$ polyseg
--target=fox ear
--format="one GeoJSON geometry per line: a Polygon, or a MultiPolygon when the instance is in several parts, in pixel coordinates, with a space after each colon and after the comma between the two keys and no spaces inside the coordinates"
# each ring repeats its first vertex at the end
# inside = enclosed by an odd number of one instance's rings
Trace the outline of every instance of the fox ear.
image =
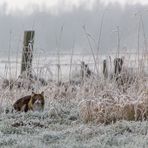
{"type": "Polygon", "coordinates": [[[34,96],[35,94],[36,93],[32,92],[31,96],[34,96]]]}
{"type": "Polygon", "coordinates": [[[42,90],[41,95],[44,96],[44,91],[43,92],[42,90]]]}
{"type": "Polygon", "coordinates": [[[41,95],[44,96],[44,92],[42,90],[41,95]]]}

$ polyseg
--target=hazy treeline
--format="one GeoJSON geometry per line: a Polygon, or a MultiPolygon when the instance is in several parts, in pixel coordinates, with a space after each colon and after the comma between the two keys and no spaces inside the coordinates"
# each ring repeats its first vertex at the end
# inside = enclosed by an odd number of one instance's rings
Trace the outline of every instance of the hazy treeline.
{"type": "MultiPolygon", "coordinates": [[[[1,5],[1,9],[0,20],[1,20],[0,27],[0,51],[8,53],[8,49],[11,48],[11,51],[18,50],[22,50],[23,31],[26,30],[35,29],[36,33],[35,42],[35,47],[38,48],[43,49],[46,51],[55,51],[55,49],[59,48],[63,50],[67,50],[71,51],[71,49],[75,44],[75,50],[82,50],[86,52],[89,51],[89,47],[88,42],[82,26],[85,25],[87,32],[91,34],[97,44],[99,36],[99,30],[103,13],[105,13],[104,18],[101,39],[101,43],[100,48],[102,52],[108,51],[117,47],[117,36],[116,27],[119,26],[120,28],[120,35],[121,43],[120,48],[123,49],[127,47],[129,49],[133,49],[137,48],[137,40],[139,17],[138,11],[142,13],[146,36],[147,36],[148,28],[145,26],[148,26],[148,22],[147,18],[148,12],[147,10],[148,6],[136,5],[127,5],[123,7],[116,3],[114,4],[110,4],[106,6],[101,3],[97,2],[91,10],[82,7],[81,5],[79,8],[73,8],[73,10],[69,12],[62,12],[58,14],[52,14],[46,10],[44,11],[39,11],[36,7],[33,12],[33,13],[29,15],[22,13],[18,11],[13,14],[5,14],[5,7],[1,5]],[[63,25],[63,31],[60,30],[63,25]]],[[[140,38],[141,41],[140,46],[143,47],[143,41],[142,28],[140,38]]],[[[92,39],[92,45],[95,47],[94,41],[92,39]]]]}

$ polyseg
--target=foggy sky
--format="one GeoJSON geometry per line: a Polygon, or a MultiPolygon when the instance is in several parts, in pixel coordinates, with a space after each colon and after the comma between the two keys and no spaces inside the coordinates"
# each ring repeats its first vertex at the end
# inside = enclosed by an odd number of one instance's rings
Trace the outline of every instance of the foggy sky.
{"type": "MultiPolygon", "coordinates": [[[[73,49],[78,52],[82,51],[86,52],[90,52],[90,46],[89,46],[86,33],[84,33],[83,27],[85,24],[86,32],[90,34],[89,38],[94,50],[96,50],[99,37],[99,30],[100,28],[102,15],[104,14],[104,19],[103,23],[100,48],[101,52],[106,53],[117,48],[117,34],[116,29],[118,25],[120,29],[120,49],[123,50],[126,48],[129,49],[136,49],[137,47],[138,26],[140,13],[142,14],[145,30],[146,38],[148,34],[148,6],[146,5],[134,4],[136,5],[125,5],[123,9],[123,7],[117,3],[111,3],[107,5],[101,4],[103,3],[96,2],[91,9],[81,6],[77,7],[73,7],[72,11],[64,11],[58,14],[54,14],[47,11],[41,11],[38,6],[34,6],[32,13],[26,15],[21,11],[17,10],[14,14],[6,13],[7,5],[2,5],[0,8],[0,53],[8,53],[10,48],[11,52],[22,51],[23,35],[23,30],[29,30],[33,29],[36,31],[35,38],[35,50],[40,50],[42,49],[47,52],[55,52],[59,49],[64,52],[65,51],[71,51],[72,47],[73,49]],[[63,28],[63,31],[60,29],[63,28]]],[[[143,40],[143,35],[141,27],[140,42],[140,47],[143,48],[144,47],[143,40]]],[[[59,9],[62,8],[62,3],[59,9]]]]}

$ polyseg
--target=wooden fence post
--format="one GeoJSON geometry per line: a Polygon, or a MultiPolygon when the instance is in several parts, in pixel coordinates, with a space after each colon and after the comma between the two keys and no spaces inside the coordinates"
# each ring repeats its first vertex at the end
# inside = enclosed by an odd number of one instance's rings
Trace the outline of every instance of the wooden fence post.
{"type": "Polygon", "coordinates": [[[123,64],[123,59],[121,58],[115,58],[114,61],[114,73],[115,75],[119,75],[121,73],[123,64]]]}
{"type": "Polygon", "coordinates": [[[25,72],[27,77],[30,77],[32,74],[32,65],[33,51],[33,47],[34,41],[35,31],[25,31],[24,34],[23,48],[22,57],[21,70],[21,74],[25,72]]]}
{"type": "Polygon", "coordinates": [[[108,73],[107,60],[103,60],[103,74],[105,79],[109,78],[108,77],[108,73]]]}

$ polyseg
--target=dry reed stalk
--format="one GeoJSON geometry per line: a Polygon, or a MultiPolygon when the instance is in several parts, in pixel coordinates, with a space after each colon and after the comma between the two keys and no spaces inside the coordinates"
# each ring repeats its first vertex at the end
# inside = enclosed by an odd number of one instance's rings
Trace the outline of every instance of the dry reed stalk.
{"type": "Polygon", "coordinates": [[[70,64],[69,77],[69,83],[71,80],[71,73],[73,61],[73,57],[74,51],[75,42],[73,42],[73,47],[71,53],[70,64]]]}
{"type": "Polygon", "coordinates": [[[94,52],[93,48],[90,41],[89,37],[91,37],[91,36],[88,32],[87,34],[86,28],[87,27],[83,26],[83,29],[88,42],[89,46],[90,47],[93,58],[94,61],[97,74],[98,77],[99,72],[97,67],[97,63],[94,52]]]}

